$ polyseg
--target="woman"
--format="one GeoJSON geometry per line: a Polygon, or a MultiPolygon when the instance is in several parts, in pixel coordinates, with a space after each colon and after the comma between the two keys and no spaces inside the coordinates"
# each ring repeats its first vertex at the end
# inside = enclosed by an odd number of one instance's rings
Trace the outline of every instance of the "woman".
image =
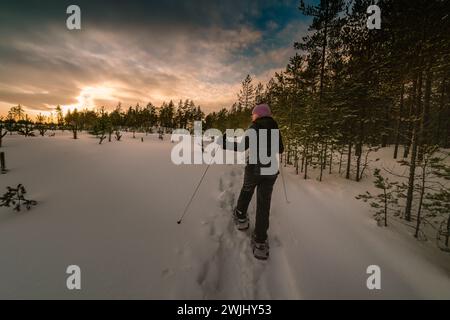
{"type": "MultiPolygon", "coordinates": [[[[261,169],[274,165],[270,162],[264,164],[260,162],[259,153],[261,146],[259,142],[259,133],[261,129],[267,129],[266,144],[261,144],[266,148],[267,156],[271,156],[272,150],[274,146],[271,145],[271,134],[272,130],[277,130],[279,138],[278,145],[278,150],[274,152],[283,153],[284,149],[281,137],[278,130],[278,124],[272,117],[270,107],[266,104],[260,104],[255,107],[252,112],[252,124],[248,129],[256,131],[257,143],[252,146],[247,135],[243,141],[245,144],[245,150],[250,149],[250,153],[257,155],[257,159],[256,163],[247,163],[245,170],[244,180],[237,204],[233,214],[233,217],[238,230],[247,230],[249,227],[249,220],[247,212],[249,204],[252,198],[255,188],[257,189],[257,204],[255,229],[252,238],[252,247],[254,255],[257,259],[267,259],[269,254],[269,247],[267,237],[267,231],[269,227],[269,218],[271,199],[274,184],[279,173],[278,170],[275,174],[265,175],[261,174],[261,169]]],[[[234,142],[231,146],[234,151],[241,150],[238,142],[234,142]]],[[[224,149],[228,147],[226,141],[226,136],[224,134],[222,144],[224,149]]]]}

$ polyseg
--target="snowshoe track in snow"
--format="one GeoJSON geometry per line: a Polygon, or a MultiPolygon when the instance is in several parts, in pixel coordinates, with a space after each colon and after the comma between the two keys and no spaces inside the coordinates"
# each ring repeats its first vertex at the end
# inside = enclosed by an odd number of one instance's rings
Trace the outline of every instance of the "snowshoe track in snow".
{"type": "MultiPolygon", "coordinates": [[[[232,214],[241,186],[244,171],[240,168],[233,168],[225,173],[219,180],[218,211],[207,224],[209,228],[208,234],[211,241],[215,242],[215,249],[212,255],[203,263],[197,276],[197,282],[201,287],[205,298],[213,299],[217,298],[228,299],[238,297],[242,299],[269,299],[273,297],[280,297],[280,292],[270,292],[269,288],[273,287],[273,282],[286,277],[276,277],[279,272],[290,274],[289,266],[282,248],[282,243],[277,235],[271,238],[271,256],[268,261],[260,261],[254,258],[251,247],[251,235],[253,231],[255,210],[254,199],[249,208],[249,214],[252,223],[250,229],[243,232],[236,229],[232,218],[232,214]]],[[[298,294],[292,292],[291,284],[285,283],[275,283],[284,293],[285,298],[297,298],[298,294]]]]}

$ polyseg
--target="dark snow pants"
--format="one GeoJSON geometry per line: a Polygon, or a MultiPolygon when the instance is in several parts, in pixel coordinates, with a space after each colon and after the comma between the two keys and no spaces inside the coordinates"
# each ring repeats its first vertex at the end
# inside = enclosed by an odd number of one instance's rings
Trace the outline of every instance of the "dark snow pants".
{"type": "Polygon", "coordinates": [[[260,175],[255,172],[254,166],[250,165],[246,165],[243,186],[240,193],[236,208],[240,214],[239,215],[240,218],[244,218],[247,213],[248,207],[253,195],[255,188],[257,188],[257,207],[256,212],[255,235],[257,242],[264,242],[267,238],[267,231],[269,227],[269,216],[273,187],[278,175],[260,175]]]}

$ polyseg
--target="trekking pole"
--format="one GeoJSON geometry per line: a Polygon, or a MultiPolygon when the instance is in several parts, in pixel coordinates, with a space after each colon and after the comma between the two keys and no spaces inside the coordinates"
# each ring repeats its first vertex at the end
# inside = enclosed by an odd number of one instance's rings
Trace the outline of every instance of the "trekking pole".
{"type": "Polygon", "coordinates": [[[219,147],[220,146],[217,146],[214,152],[214,155],[211,159],[197,185],[189,201],[185,207],[185,208],[180,218],[177,222],[177,224],[181,224],[183,218],[187,212],[202,182],[205,177],[207,172],[209,169],[219,147]]]}
{"type": "Polygon", "coordinates": [[[283,187],[285,198],[287,204],[290,204],[290,201],[288,200],[287,191],[285,183],[285,181],[283,173],[282,164],[281,164],[280,168],[280,172],[282,180],[283,187]]]}

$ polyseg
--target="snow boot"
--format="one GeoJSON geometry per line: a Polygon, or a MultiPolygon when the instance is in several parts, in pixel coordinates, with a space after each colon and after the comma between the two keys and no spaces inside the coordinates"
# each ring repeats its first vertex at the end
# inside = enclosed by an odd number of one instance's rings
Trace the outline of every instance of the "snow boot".
{"type": "Polygon", "coordinates": [[[269,248],[268,239],[263,242],[257,242],[256,239],[255,235],[253,233],[251,244],[253,253],[255,258],[261,260],[267,260],[269,256],[269,248]]]}
{"type": "Polygon", "coordinates": [[[246,213],[244,217],[242,217],[242,213],[239,210],[235,209],[233,213],[233,219],[237,229],[241,231],[244,231],[248,229],[249,227],[249,219],[247,214],[246,213]]]}

